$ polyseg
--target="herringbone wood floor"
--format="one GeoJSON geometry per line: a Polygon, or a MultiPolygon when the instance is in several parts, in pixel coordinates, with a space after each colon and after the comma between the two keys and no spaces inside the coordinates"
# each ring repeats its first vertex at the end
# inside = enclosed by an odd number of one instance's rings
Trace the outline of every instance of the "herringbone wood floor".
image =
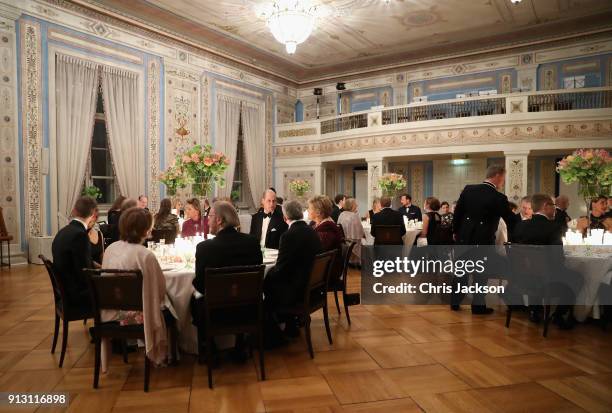
{"type": "MultiPolygon", "coordinates": [[[[612,412],[612,332],[605,333],[594,325],[582,325],[569,332],[552,328],[547,339],[519,313],[514,317],[511,329],[503,327],[504,309],[500,308],[492,316],[472,316],[467,308],[460,312],[450,312],[447,307],[419,306],[357,306],[351,308],[352,326],[348,326],[344,315],[338,316],[330,301],[334,345],[327,344],[321,314],[312,323],[316,359],[310,360],[302,336],[285,349],[266,352],[267,381],[258,381],[255,363],[251,360],[241,366],[225,360],[215,372],[215,390],[207,389],[206,366],[198,365],[192,357],[184,357],[179,366],[152,370],[151,393],[142,392],[143,369],[142,354],[131,355],[129,365],[115,355],[108,374],[102,376],[100,389],[92,390],[93,354],[86,327],[78,322],[71,323],[68,352],[63,369],[57,368],[59,353],[50,355],[53,323],[52,296],[48,279],[43,267],[34,265],[0,271],[0,391],[69,391],[72,398],[69,408],[40,408],[36,411],[105,412],[255,412],[274,411],[293,412],[583,412],[612,412]]],[[[351,291],[359,290],[359,275],[355,271],[351,275],[351,291]]],[[[37,409],[3,409],[10,412],[33,411],[37,409]]]]}

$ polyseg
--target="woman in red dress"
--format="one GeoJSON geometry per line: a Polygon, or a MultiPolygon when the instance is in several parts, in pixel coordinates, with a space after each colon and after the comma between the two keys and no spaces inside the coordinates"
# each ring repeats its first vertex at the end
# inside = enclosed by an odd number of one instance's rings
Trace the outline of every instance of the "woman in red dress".
{"type": "Polygon", "coordinates": [[[182,226],[181,235],[184,238],[199,235],[206,237],[208,233],[208,218],[202,215],[201,206],[199,201],[197,198],[193,198],[186,201],[185,210],[185,215],[186,219],[182,226]]]}
{"type": "Polygon", "coordinates": [[[335,223],[331,217],[333,206],[332,201],[326,196],[319,195],[312,198],[308,201],[308,216],[314,223],[314,229],[318,234],[322,244],[324,251],[327,251],[340,249],[344,239],[344,234],[340,226],[335,223]]]}

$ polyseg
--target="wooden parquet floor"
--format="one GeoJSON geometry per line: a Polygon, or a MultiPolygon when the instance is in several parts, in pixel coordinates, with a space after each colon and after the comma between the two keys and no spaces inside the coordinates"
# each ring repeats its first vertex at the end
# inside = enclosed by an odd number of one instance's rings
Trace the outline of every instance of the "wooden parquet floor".
{"type": "MultiPolygon", "coordinates": [[[[58,368],[59,348],[55,355],[50,354],[53,324],[52,292],[43,266],[31,266],[0,270],[0,392],[68,391],[72,400],[68,408],[9,408],[0,406],[0,412],[53,411],[84,412],[334,412],[484,412],[612,412],[612,335],[591,324],[581,325],[572,331],[561,331],[552,326],[548,339],[520,313],[515,315],[510,330],[504,327],[504,308],[489,316],[472,316],[468,308],[452,313],[446,306],[351,306],[352,326],[348,326],[343,313],[339,318],[331,299],[330,308],[334,345],[328,345],[320,312],[312,322],[315,360],[310,359],[302,336],[285,348],[266,353],[267,381],[259,382],[254,359],[242,365],[224,360],[214,372],[215,390],[207,389],[206,365],[198,365],[193,357],[184,357],[180,365],[152,370],[150,393],[143,393],[143,354],[131,354],[129,365],[114,355],[108,374],[102,375],[99,390],[92,390],[93,348],[89,341],[87,327],[78,322],[71,323],[68,352],[63,369],[58,368]]],[[[350,291],[359,290],[359,273],[352,272],[350,291]]]]}

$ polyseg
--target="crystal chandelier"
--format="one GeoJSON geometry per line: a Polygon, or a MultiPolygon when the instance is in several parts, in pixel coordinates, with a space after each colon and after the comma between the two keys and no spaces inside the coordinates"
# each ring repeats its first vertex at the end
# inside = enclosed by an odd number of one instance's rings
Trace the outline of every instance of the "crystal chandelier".
{"type": "Polygon", "coordinates": [[[306,40],[310,35],[314,27],[316,18],[317,8],[311,4],[309,0],[276,0],[262,11],[262,15],[266,20],[269,28],[276,40],[285,45],[288,54],[294,54],[298,45],[306,40]]]}

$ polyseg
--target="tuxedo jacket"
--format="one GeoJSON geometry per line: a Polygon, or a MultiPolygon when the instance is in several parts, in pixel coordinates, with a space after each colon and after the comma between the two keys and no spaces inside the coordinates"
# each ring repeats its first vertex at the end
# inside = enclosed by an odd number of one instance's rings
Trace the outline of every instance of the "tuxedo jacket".
{"type": "Polygon", "coordinates": [[[92,268],[91,251],[91,244],[85,228],[83,224],[77,220],[73,220],[66,226],[57,233],[52,243],[53,266],[58,276],[62,282],[70,304],[81,305],[84,301],[89,302],[88,282],[82,268],[92,268]]]}
{"type": "Polygon", "coordinates": [[[337,223],[339,216],[344,210],[343,208],[339,208],[335,203],[333,206],[331,217],[333,220],[333,221],[337,223]]]}
{"type": "Polygon", "coordinates": [[[422,221],[422,214],[421,210],[418,206],[414,205],[411,205],[408,207],[401,206],[398,210],[400,213],[408,218],[408,220],[415,220],[422,221]]]}
{"type": "Polygon", "coordinates": [[[562,234],[566,232],[568,228],[568,222],[572,220],[571,219],[567,213],[566,210],[563,210],[559,208],[555,208],[555,215],[554,222],[556,222],[560,227],[562,231],[562,234]]]}
{"type": "Polygon", "coordinates": [[[401,229],[401,236],[405,235],[406,231],[402,213],[401,213],[390,208],[383,208],[381,211],[373,215],[370,221],[371,225],[371,234],[375,239],[376,235],[376,227],[380,225],[399,225],[401,229]]]}
{"type": "Polygon", "coordinates": [[[562,237],[561,226],[555,220],[550,220],[546,217],[538,214],[534,214],[531,219],[519,222],[513,232],[513,242],[521,244],[538,245],[562,245],[562,237]]]}
{"type": "MultiPolygon", "coordinates": [[[[277,208],[271,215],[270,223],[267,230],[265,246],[267,248],[278,249],[281,235],[287,230],[288,226],[284,220],[282,212],[277,208]]],[[[260,240],[263,221],[265,215],[262,209],[252,215],[250,230],[249,234],[256,238],[259,243],[260,240]]]]}
{"type": "Polygon", "coordinates": [[[217,233],[217,235],[213,238],[199,243],[196,248],[196,255],[195,270],[196,276],[193,282],[195,289],[204,294],[204,284],[206,268],[215,268],[233,266],[237,266],[258,265],[262,264],[263,259],[260,245],[258,240],[251,236],[240,232],[233,228],[225,228],[217,233]]]}
{"type": "Polygon", "coordinates": [[[499,224],[499,219],[503,218],[507,225],[509,234],[513,231],[515,219],[509,205],[507,197],[496,189],[492,184],[484,182],[480,184],[467,185],[461,193],[454,212],[453,231],[457,238],[457,243],[465,245],[494,245],[496,232],[499,224]]]}
{"type": "Polygon", "coordinates": [[[290,304],[300,300],[303,296],[315,256],[322,251],[322,245],[319,236],[305,221],[295,221],[287,231],[281,237],[277,261],[274,267],[270,269],[265,279],[264,287],[267,301],[271,301],[275,303],[290,304]]]}

